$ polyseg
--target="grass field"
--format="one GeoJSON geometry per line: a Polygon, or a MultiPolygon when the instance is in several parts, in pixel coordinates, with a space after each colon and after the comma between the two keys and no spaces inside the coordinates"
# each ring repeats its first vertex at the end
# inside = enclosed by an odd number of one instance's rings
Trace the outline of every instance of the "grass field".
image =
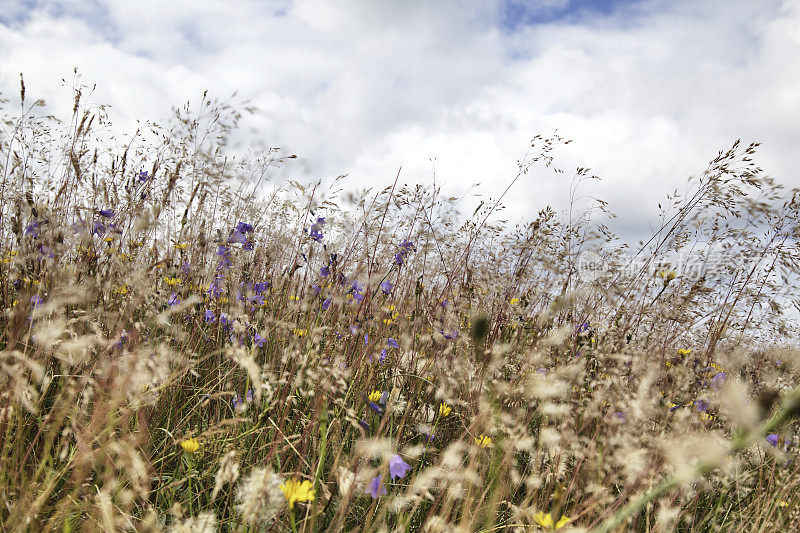
{"type": "MultiPolygon", "coordinates": [[[[592,173],[580,168],[569,183],[576,202],[567,214],[534,205],[530,222],[513,226],[502,223],[502,200],[515,189],[500,190],[466,215],[440,189],[388,181],[385,188],[348,192],[343,179],[328,184],[272,181],[272,172],[294,158],[273,148],[232,157],[226,149],[240,110],[205,98],[198,108],[183,107],[165,124],[144,123],[137,135],[116,139],[103,107],[85,105],[76,89],[73,117],[59,121],[25,98],[24,89],[6,108],[0,140],[0,430],[0,524],[7,531],[568,531],[790,531],[798,529],[797,380],[799,365],[796,334],[798,206],[795,196],[761,174],[754,146],[735,145],[714,158],[684,194],[666,198],[651,240],[639,246],[625,245],[604,226],[612,206],[579,207],[579,188],[592,173]],[[676,265],[671,257],[686,257],[695,270],[676,265]],[[607,268],[586,269],[586,255],[607,268]]],[[[536,136],[520,164],[519,173],[559,172],[554,154],[565,138],[536,136]]]]}

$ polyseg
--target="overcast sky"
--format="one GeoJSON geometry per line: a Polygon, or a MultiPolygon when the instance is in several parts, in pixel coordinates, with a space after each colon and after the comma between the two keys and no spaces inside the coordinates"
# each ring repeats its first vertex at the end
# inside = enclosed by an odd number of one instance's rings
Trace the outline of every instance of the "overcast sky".
{"type": "Polygon", "coordinates": [[[437,181],[455,195],[477,181],[483,194],[498,194],[509,182],[533,135],[557,132],[575,142],[553,154],[564,175],[536,169],[511,190],[508,215],[513,219],[534,214],[548,203],[561,210],[568,204],[569,182],[576,166],[587,166],[602,179],[583,190],[607,200],[619,217],[613,224],[622,234],[641,236],[656,220],[656,205],[671,189],[683,189],[688,176],[700,174],[710,159],[737,139],[763,142],[757,161],[766,172],[791,188],[800,182],[800,1],[673,0],[389,1],[83,0],[70,1],[4,0],[0,12],[0,90],[8,97],[18,94],[19,73],[24,72],[29,98],[45,97],[50,112],[67,117],[71,111],[71,94],[60,84],[77,66],[85,83],[98,83],[92,101],[110,104],[121,128],[134,129],[134,120],[167,118],[172,106],[198,100],[204,89],[221,98],[236,90],[261,110],[250,123],[252,139],[301,156],[287,171],[292,178],[310,180],[348,173],[351,187],[389,185],[402,164],[401,182],[431,182],[434,157],[437,181]]]}

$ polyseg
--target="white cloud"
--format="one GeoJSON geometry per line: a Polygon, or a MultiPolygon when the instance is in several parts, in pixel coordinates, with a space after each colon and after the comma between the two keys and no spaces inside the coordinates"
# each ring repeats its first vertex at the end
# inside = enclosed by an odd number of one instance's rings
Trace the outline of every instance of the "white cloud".
{"type": "MultiPolygon", "coordinates": [[[[606,14],[583,10],[540,24],[521,24],[510,30],[495,2],[323,2],[112,1],[87,3],[62,1],[12,4],[0,25],[0,87],[6,95],[16,94],[19,71],[24,72],[30,96],[45,96],[54,111],[65,115],[71,108],[70,94],[57,86],[77,65],[85,81],[98,83],[94,101],[111,104],[123,126],[130,129],[136,118],[164,118],[172,105],[198,98],[204,89],[220,97],[237,90],[263,111],[246,124],[260,128],[257,140],[302,155],[307,178],[330,177],[350,171],[352,186],[389,182],[402,163],[406,181],[431,181],[431,157],[436,157],[437,180],[454,191],[465,191],[473,182],[481,182],[483,192],[497,194],[515,173],[515,163],[534,134],[558,131],[576,142],[556,153],[567,177],[536,171],[516,187],[509,202],[512,217],[535,212],[549,203],[564,209],[570,169],[586,165],[604,179],[587,191],[610,200],[619,217],[615,224],[629,235],[645,233],[656,202],[704,168],[706,162],[737,139],[762,141],[761,167],[787,185],[798,186],[800,99],[800,35],[800,10],[795,3],[642,0],[606,14]]],[[[541,13],[556,14],[564,2],[541,2],[541,13]]]]}

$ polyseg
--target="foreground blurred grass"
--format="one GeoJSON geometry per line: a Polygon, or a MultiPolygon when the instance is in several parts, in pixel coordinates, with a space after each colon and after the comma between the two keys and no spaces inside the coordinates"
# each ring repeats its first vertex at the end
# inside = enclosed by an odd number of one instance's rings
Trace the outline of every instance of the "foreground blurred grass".
{"type": "MultiPolygon", "coordinates": [[[[400,186],[348,194],[290,180],[263,194],[272,172],[293,158],[271,149],[232,158],[225,147],[240,118],[238,109],[203,99],[196,113],[187,105],[166,125],[149,124],[131,138],[113,139],[103,107],[83,106],[78,88],[70,122],[37,114],[38,103],[28,107],[22,89],[20,113],[6,115],[0,143],[0,309],[1,522],[5,530],[321,531],[326,530],[576,530],[603,527],[640,531],[771,530],[798,527],[795,403],[787,393],[797,382],[796,328],[785,310],[796,304],[798,203],[753,164],[754,145],[721,152],[684,195],[670,196],[653,239],[632,253],[577,202],[565,218],[545,208],[528,224],[506,228],[496,217],[503,196],[486,200],[470,218],[457,214],[455,200],[433,188],[400,186]],[[704,259],[747,257],[747,269],[717,259],[715,276],[674,270],[667,257],[690,250],[704,259]],[[635,256],[639,268],[611,269],[581,279],[580,260],[588,250],[605,261],[635,256]]],[[[519,172],[558,171],[550,152],[565,140],[536,136],[519,172]]],[[[580,168],[572,182],[572,197],[589,172],[580,168]]]]}

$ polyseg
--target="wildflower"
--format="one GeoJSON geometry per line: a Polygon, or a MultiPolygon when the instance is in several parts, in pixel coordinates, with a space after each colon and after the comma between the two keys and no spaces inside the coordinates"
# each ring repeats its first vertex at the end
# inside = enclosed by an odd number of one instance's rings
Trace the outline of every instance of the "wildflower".
{"type": "Polygon", "coordinates": [[[387,295],[389,295],[393,289],[393,287],[391,283],[387,280],[380,284],[380,288],[383,293],[387,295]]]}
{"type": "Polygon", "coordinates": [[[323,310],[327,310],[331,303],[331,299],[329,298],[327,299],[325,299],[322,304],[322,308],[323,310]]]}
{"type": "Polygon", "coordinates": [[[204,316],[206,324],[207,323],[212,323],[216,322],[216,316],[215,314],[212,310],[208,309],[205,312],[204,316]]]}
{"type": "Polygon", "coordinates": [[[260,336],[259,333],[255,333],[253,340],[254,345],[259,347],[263,347],[267,339],[260,336]]]}
{"type": "Polygon", "coordinates": [[[773,434],[766,435],[766,439],[769,444],[774,447],[777,447],[780,437],[778,434],[773,434]]]}
{"type": "Polygon", "coordinates": [[[624,413],[620,411],[613,413],[614,418],[618,421],[622,423],[626,423],[626,417],[624,413]]]}
{"type": "Polygon", "coordinates": [[[168,303],[169,306],[175,306],[179,304],[181,302],[176,292],[173,292],[170,297],[167,303],[168,303]]]}
{"type": "Polygon", "coordinates": [[[680,356],[687,356],[691,354],[692,350],[693,349],[680,349],[679,348],[678,353],[680,356]]]}
{"type": "Polygon", "coordinates": [[[379,357],[379,362],[382,363],[384,362],[387,356],[387,352],[386,349],[383,349],[380,354],[379,357]]]}
{"type": "Polygon", "coordinates": [[[326,278],[329,276],[330,272],[330,270],[328,266],[324,266],[320,268],[320,274],[321,276],[326,278]]]}
{"type": "Polygon", "coordinates": [[[724,385],[727,380],[727,375],[723,372],[719,372],[710,380],[710,384],[713,388],[718,389],[724,385]]]}
{"type": "Polygon", "coordinates": [[[269,288],[269,282],[259,282],[261,283],[257,283],[253,284],[252,289],[256,294],[259,294],[263,292],[269,288]]]}
{"type": "Polygon", "coordinates": [[[364,287],[356,281],[352,281],[351,288],[350,292],[356,301],[360,302],[364,299],[363,293],[364,287]]]}
{"type": "Polygon", "coordinates": [[[668,285],[669,283],[677,277],[677,272],[670,270],[662,270],[657,274],[662,278],[664,286],[668,285]]]}
{"type": "Polygon", "coordinates": [[[407,254],[412,251],[416,251],[414,244],[407,240],[404,240],[399,246],[400,250],[396,253],[395,258],[395,263],[400,267],[403,263],[407,254]]]}
{"type": "Polygon", "coordinates": [[[316,223],[311,226],[310,231],[310,238],[316,242],[321,242],[323,238],[323,234],[321,230],[325,223],[325,217],[318,217],[316,223]]]}
{"type": "Polygon", "coordinates": [[[369,336],[367,332],[364,337],[364,345],[367,346],[369,342],[369,336]]]}
{"type": "Polygon", "coordinates": [[[399,349],[400,347],[398,342],[392,338],[389,338],[387,342],[388,346],[399,349]]]}
{"type": "Polygon", "coordinates": [[[44,303],[44,301],[40,296],[36,295],[34,295],[30,300],[31,308],[35,308],[44,303]]]}
{"type": "Polygon", "coordinates": [[[370,482],[365,492],[371,495],[373,499],[376,499],[382,495],[387,495],[388,493],[385,487],[382,482],[382,476],[380,475],[373,478],[370,482]]]}
{"type": "Polygon", "coordinates": [[[444,402],[440,404],[439,409],[439,416],[442,417],[446,417],[451,413],[452,409],[452,408],[445,403],[444,402]]]}
{"type": "Polygon", "coordinates": [[[138,181],[142,183],[146,182],[149,178],[150,177],[148,172],[146,171],[140,171],[137,176],[138,181]]]}
{"type": "Polygon", "coordinates": [[[787,501],[783,500],[782,499],[779,503],[779,506],[782,507],[787,507],[789,505],[787,501]]]}
{"type": "Polygon", "coordinates": [[[440,333],[447,339],[452,340],[458,337],[458,330],[453,330],[449,332],[444,332],[444,330],[440,329],[440,333]]]}
{"type": "Polygon", "coordinates": [[[180,441],[180,446],[182,447],[183,451],[189,454],[193,454],[197,452],[200,448],[200,444],[196,438],[194,437],[180,441]]]}
{"type": "Polygon", "coordinates": [[[393,479],[402,479],[411,468],[399,455],[395,454],[396,455],[392,455],[389,461],[389,465],[390,477],[393,479]]]}
{"type": "Polygon", "coordinates": [[[293,333],[299,337],[305,336],[304,335],[306,334],[306,330],[304,329],[296,328],[293,333]]]}
{"type": "Polygon", "coordinates": [[[105,225],[98,221],[93,222],[93,229],[92,233],[97,235],[100,236],[104,235],[108,228],[105,225]]]}
{"type": "Polygon", "coordinates": [[[704,400],[700,399],[700,400],[695,400],[694,405],[697,411],[705,413],[707,410],[709,406],[708,402],[704,400]]]}
{"type": "Polygon", "coordinates": [[[563,528],[571,519],[563,515],[556,523],[550,513],[545,513],[542,511],[538,511],[534,517],[534,519],[539,526],[543,528],[548,529],[555,530],[563,528]]]}
{"type": "Polygon", "coordinates": [[[382,393],[382,392],[377,390],[373,390],[368,396],[369,401],[374,402],[378,402],[381,397],[382,393]]]}
{"type": "Polygon", "coordinates": [[[232,257],[229,246],[224,245],[219,245],[217,253],[221,260],[220,264],[220,268],[226,268],[231,266],[232,262],[232,257]]]}
{"type": "Polygon", "coordinates": [[[177,277],[166,277],[164,279],[167,284],[167,285],[171,286],[178,285],[182,284],[182,279],[177,277]]]}
{"type": "Polygon", "coordinates": [[[184,250],[188,245],[188,243],[176,243],[174,246],[174,248],[180,250],[184,250]]]}
{"type": "Polygon", "coordinates": [[[520,300],[517,298],[513,298],[510,301],[510,303],[511,305],[515,305],[519,303],[520,300]]]}
{"type": "Polygon", "coordinates": [[[100,210],[99,213],[102,217],[107,218],[113,218],[115,215],[114,211],[106,209],[102,210],[100,210]]]}
{"type": "Polygon", "coordinates": [[[312,484],[309,480],[298,481],[298,480],[291,479],[280,485],[280,488],[284,494],[286,501],[287,499],[289,510],[293,509],[296,502],[313,501],[315,497],[315,491],[312,484]]]}
{"type": "Polygon", "coordinates": [[[475,438],[475,443],[480,447],[484,448],[488,448],[492,446],[492,441],[491,437],[481,434],[480,436],[475,438]]]}

